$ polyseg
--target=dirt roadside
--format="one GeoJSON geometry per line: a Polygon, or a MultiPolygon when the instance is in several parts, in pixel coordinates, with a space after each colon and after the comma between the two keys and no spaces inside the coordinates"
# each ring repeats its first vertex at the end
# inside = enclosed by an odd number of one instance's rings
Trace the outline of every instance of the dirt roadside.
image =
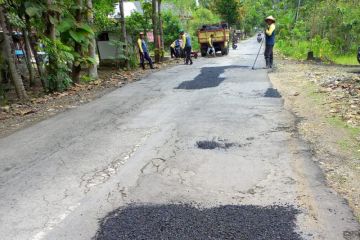
{"type": "Polygon", "coordinates": [[[30,97],[30,101],[24,103],[18,102],[14,91],[7,94],[10,102],[4,106],[0,106],[0,138],[7,136],[19,130],[30,126],[55,115],[70,109],[76,108],[81,105],[88,103],[116,89],[124,86],[129,83],[136,81],[153,72],[161,70],[182,62],[179,58],[176,60],[170,60],[160,64],[156,64],[156,70],[147,70],[137,69],[129,71],[117,70],[111,68],[99,69],[99,79],[88,83],[84,83],[76,84],[66,91],[64,92],[57,92],[50,94],[44,94],[38,89],[27,89],[30,97]]]}
{"type": "Polygon", "coordinates": [[[347,200],[353,211],[360,222],[360,73],[360,68],[354,67],[331,66],[314,63],[304,63],[283,59],[277,59],[277,68],[269,74],[270,79],[274,87],[278,89],[284,99],[284,104],[286,109],[294,113],[299,120],[298,127],[298,131],[305,141],[309,142],[315,155],[314,160],[318,162],[324,173],[328,184],[347,200]]]}

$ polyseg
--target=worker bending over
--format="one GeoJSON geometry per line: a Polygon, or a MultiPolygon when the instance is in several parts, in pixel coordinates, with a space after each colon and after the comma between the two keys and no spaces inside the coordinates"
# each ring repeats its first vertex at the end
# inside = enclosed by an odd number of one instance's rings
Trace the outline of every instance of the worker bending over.
{"type": "Polygon", "coordinates": [[[180,53],[181,49],[180,51],[181,45],[181,40],[179,39],[175,40],[170,46],[171,58],[179,58],[181,54],[180,53]]]}

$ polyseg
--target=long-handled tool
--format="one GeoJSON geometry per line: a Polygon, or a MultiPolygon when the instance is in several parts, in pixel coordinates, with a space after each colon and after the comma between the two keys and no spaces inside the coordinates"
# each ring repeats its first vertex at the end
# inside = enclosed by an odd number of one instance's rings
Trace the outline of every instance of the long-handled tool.
{"type": "Polygon", "coordinates": [[[255,70],[255,66],[259,55],[262,48],[262,47],[264,40],[265,39],[262,39],[260,47],[257,55],[253,65],[252,70],[255,70]]]}

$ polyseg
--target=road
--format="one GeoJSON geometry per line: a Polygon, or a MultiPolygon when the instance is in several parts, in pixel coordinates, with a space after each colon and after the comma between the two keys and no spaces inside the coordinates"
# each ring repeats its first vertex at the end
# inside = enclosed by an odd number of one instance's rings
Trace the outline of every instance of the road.
{"type": "MultiPolygon", "coordinates": [[[[283,107],[283,100],[275,96],[263,97],[271,86],[265,69],[250,70],[259,46],[253,38],[242,43],[237,51],[231,51],[229,56],[197,59],[192,67],[183,65],[152,73],[140,81],[132,83],[90,103],[63,113],[0,140],[0,239],[18,240],[63,239],[92,239],[97,232],[106,231],[106,222],[102,225],[105,229],[99,229],[99,222],[110,212],[120,208],[124,210],[131,203],[140,208],[153,208],[151,213],[162,213],[161,209],[176,208],[180,215],[192,216],[197,211],[186,204],[199,206],[203,209],[215,209],[223,205],[233,206],[223,211],[227,214],[232,211],[240,218],[243,211],[247,211],[254,227],[244,239],[274,239],[277,231],[290,235],[286,238],[278,235],[278,239],[325,239],[359,239],[359,226],[345,201],[326,185],[310,146],[297,134],[296,124],[301,121],[283,107]],[[267,226],[265,221],[270,221],[269,227],[282,223],[266,237],[259,225],[267,226]]],[[[132,214],[122,215],[137,228],[146,231],[148,222],[131,219],[132,214]]],[[[226,229],[222,234],[226,239],[239,239],[237,233],[231,238],[226,229]]],[[[208,219],[216,218],[221,210],[213,210],[208,219]]],[[[188,235],[171,239],[192,239],[195,235],[188,235]]],[[[261,56],[257,66],[265,66],[261,56]]],[[[202,229],[201,223],[194,231],[202,229]]],[[[227,219],[223,224],[232,225],[227,219]]]]}

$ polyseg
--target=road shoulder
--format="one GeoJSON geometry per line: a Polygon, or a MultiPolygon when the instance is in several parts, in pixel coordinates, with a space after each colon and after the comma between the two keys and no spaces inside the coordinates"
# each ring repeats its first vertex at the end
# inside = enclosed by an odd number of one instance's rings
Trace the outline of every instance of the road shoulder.
{"type": "Polygon", "coordinates": [[[360,220],[360,112],[360,85],[359,74],[355,72],[360,70],[357,68],[348,68],[344,67],[302,63],[283,59],[279,59],[277,67],[275,71],[269,73],[269,77],[274,87],[278,89],[284,98],[284,107],[288,110],[294,113],[298,120],[297,128],[302,138],[309,143],[315,156],[315,160],[324,172],[328,184],[347,200],[350,206],[353,210],[359,222],[360,220]]]}

